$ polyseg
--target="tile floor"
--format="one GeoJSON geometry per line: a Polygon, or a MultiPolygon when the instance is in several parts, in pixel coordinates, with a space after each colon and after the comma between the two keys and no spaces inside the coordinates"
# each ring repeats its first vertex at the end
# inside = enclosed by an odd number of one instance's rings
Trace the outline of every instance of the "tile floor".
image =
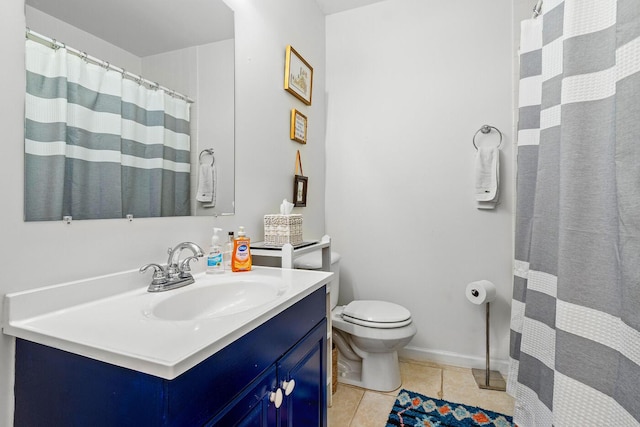
{"type": "MultiPolygon", "coordinates": [[[[513,399],[504,392],[478,389],[470,369],[439,365],[426,362],[404,360],[399,363],[403,382],[401,387],[427,396],[480,407],[512,416],[514,406],[513,399]]],[[[329,411],[329,427],[384,427],[389,413],[392,408],[399,390],[385,393],[369,391],[364,389],[338,383],[337,391],[333,396],[333,404],[329,411]]]]}

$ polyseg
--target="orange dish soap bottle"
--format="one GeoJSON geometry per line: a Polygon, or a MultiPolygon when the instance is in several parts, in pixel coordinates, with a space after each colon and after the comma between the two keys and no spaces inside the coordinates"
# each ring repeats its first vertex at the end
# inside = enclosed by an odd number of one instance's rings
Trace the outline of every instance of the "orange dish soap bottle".
{"type": "Polygon", "coordinates": [[[233,272],[250,271],[252,266],[252,261],[250,249],[250,238],[246,237],[244,227],[240,226],[239,228],[238,235],[234,240],[234,244],[231,265],[233,272]]]}

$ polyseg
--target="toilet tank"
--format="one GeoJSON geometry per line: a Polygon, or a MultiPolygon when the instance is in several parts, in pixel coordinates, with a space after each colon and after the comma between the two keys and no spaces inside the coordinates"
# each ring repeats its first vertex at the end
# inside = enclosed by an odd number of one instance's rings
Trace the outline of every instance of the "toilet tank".
{"type": "MultiPolygon", "coordinates": [[[[333,280],[329,283],[330,289],[330,299],[331,309],[335,308],[338,302],[339,288],[340,287],[339,282],[340,258],[341,258],[340,254],[332,251],[331,254],[331,262],[330,271],[334,273],[333,280]]],[[[316,250],[318,251],[311,252],[294,259],[294,268],[310,270],[322,270],[322,250],[316,250]]]]}

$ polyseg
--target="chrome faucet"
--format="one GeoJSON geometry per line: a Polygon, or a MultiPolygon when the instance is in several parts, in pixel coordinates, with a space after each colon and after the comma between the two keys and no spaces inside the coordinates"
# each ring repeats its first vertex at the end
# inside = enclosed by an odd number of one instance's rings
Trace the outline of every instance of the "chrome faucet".
{"type": "Polygon", "coordinates": [[[148,288],[148,292],[160,292],[178,288],[194,283],[193,277],[191,273],[190,262],[204,256],[204,251],[197,244],[190,242],[182,242],[172,249],[168,248],[168,261],[166,267],[160,265],[155,263],[146,264],[139,269],[142,274],[149,268],[153,268],[154,272],[151,283],[148,288]],[[180,261],[180,254],[184,249],[188,249],[194,254],[180,261]]]}

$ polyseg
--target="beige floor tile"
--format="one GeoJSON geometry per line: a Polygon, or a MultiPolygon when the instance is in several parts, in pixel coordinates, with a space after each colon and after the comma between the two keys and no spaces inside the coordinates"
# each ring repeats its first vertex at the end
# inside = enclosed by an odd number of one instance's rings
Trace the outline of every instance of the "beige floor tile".
{"type": "MultiPolygon", "coordinates": [[[[368,391],[366,391],[362,399],[355,415],[349,427],[377,427],[384,426],[395,401],[395,396],[391,396],[386,394],[368,391]]],[[[347,425],[343,425],[339,427],[345,427],[347,425]]],[[[337,425],[330,427],[338,427],[337,425]]]]}
{"type": "Polygon", "coordinates": [[[365,391],[361,388],[353,387],[339,383],[337,387],[336,393],[333,394],[332,406],[328,410],[328,427],[345,427],[349,426],[364,395],[365,391]]]}
{"type": "Polygon", "coordinates": [[[442,399],[450,401],[484,408],[490,410],[512,416],[514,408],[514,400],[504,392],[489,390],[485,390],[478,388],[470,369],[464,370],[455,370],[443,369],[443,395],[442,399]]]}
{"type": "MultiPolygon", "coordinates": [[[[432,397],[440,398],[442,385],[442,369],[424,364],[402,361],[404,362],[400,362],[400,367],[402,382],[401,388],[409,390],[432,397]]],[[[397,396],[399,389],[385,394],[397,396]]]]}
{"type": "MultiPolygon", "coordinates": [[[[509,415],[513,413],[514,403],[512,398],[503,392],[478,389],[470,369],[435,364],[418,361],[401,360],[400,366],[403,383],[401,387],[428,396],[480,407],[509,415]]],[[[333,407],[329,409],[329,427],[376,427],[385,425],[389,412],[393,406],[398,390],[386,393],[374,392],[339,383],[337,392],[333,396],[333,407]]]]}

